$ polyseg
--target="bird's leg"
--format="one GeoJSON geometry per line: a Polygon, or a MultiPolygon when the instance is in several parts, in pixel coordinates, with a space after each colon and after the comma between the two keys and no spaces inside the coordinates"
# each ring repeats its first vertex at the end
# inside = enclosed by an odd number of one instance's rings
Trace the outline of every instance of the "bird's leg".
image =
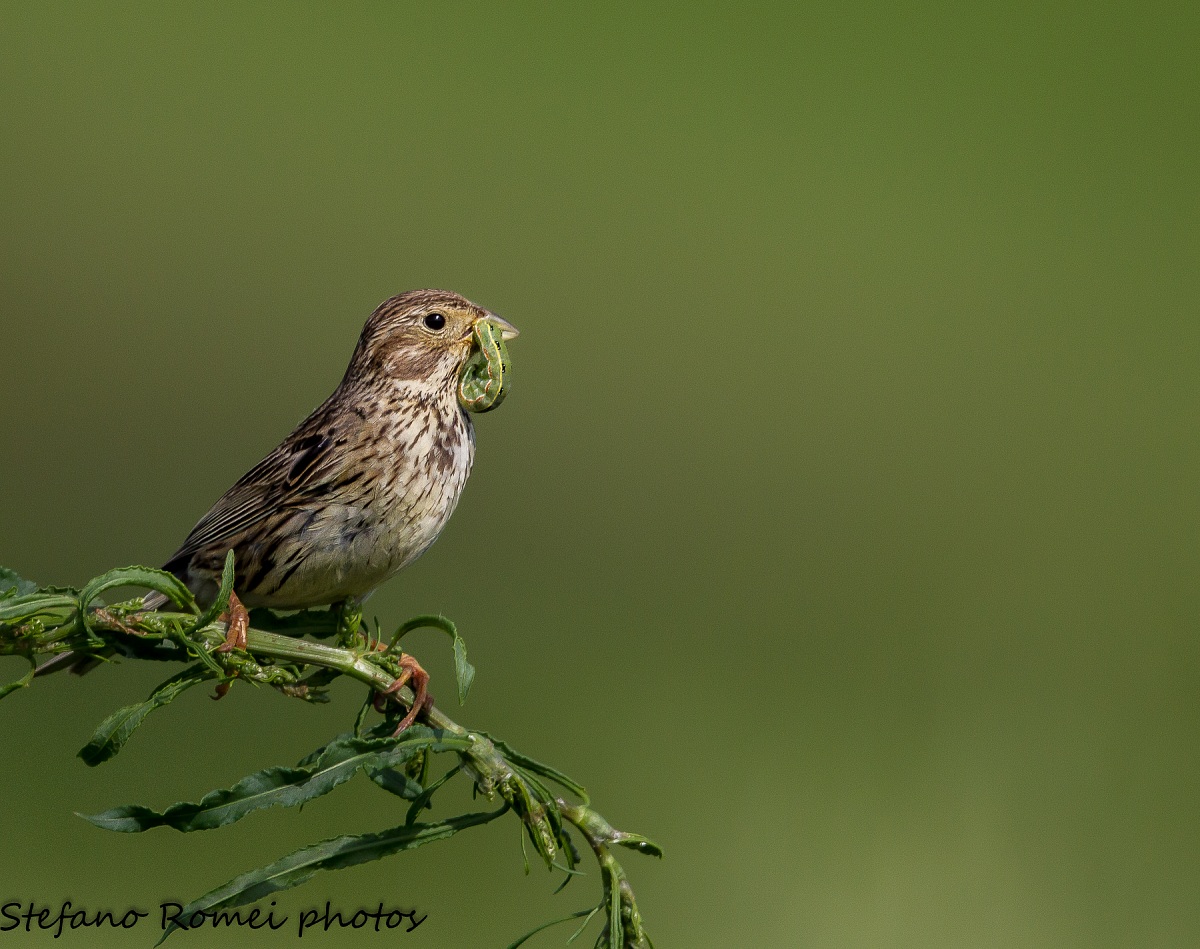
{"type": "Polygon", "coordinates": [[[357,645],[362,621],[362,607],[360,598],[347,598],[334,605],[334,611],[336,623],[338,645],[343,648],[348,648],[357,645]]]}
{"type": "Polygon", "coordinates": [[[225,642],[216,648],[216,652],[227,653],[234,649],[245,650],[247,643],[247,632],[249,624],[249,615],[247,610],[235,593],[231,591],[227,610],[221,615],[220,619],[227,622],[227,632],[225,642]]]}
{"type": "Polygon", "coordinates": [[[413,656],[404,653],[400,658],[401,673],[389,687],[377,693],[375,706],[378,711],[383,711],[388,697],[394,694],[411,681],[414,699],[409,711],[401,721],[393,734],[398,735],[412,725],[418,715],[432,705],[432,698],[428,693],[429,674],[424,670],[413,656]]]}

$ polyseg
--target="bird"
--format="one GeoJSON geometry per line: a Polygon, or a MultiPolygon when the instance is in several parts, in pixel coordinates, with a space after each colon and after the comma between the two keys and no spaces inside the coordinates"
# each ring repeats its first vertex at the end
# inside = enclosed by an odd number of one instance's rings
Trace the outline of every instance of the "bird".
{"type": "MultiPolygon", "coordinates": [[[[460,395],[460,384],[472,358],[479,359],[481,341],[516,338],[518,331],[508,322],[450,290],[424,289],[397,294],[382,302],[367,319],[342,380],[330,396],[214,503],[162,568],[184,582],[203,607],[217,598],[225,558],[232,549],[237,570],[226,616],[229,630],[222,652],[245,647],[249,607],[295,610],[326,605],[356,609],[379,585],[418,558],[435,542],[456,507],[475,458],[474,428],[468,408],[479,409],[460,395]]],[[[394,691],[411,678],[416,698],[400,730],[412,722],[425,700],[428,674],[407,654],[394,691]]],[[[148,610],[164,605],[167,598],[151,593],[143,602],[148,610]]]]}

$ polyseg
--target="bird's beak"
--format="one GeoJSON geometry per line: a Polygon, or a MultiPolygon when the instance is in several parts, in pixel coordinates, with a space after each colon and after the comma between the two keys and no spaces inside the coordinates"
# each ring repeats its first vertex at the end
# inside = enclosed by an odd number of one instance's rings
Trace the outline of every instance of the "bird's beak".
{"type": "Polygon", "coordinates": [[[519,331],[510,323],[494,314],[489,313],[480,319],[492,324],[500,330],[502,339],[507,340],[515,338],[519,335],[519,331]]]}

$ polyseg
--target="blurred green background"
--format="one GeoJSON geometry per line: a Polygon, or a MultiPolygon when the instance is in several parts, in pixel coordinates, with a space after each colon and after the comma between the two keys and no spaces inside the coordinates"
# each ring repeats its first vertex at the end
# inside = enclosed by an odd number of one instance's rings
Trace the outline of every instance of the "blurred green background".
{"type": "MultiPolygon", "coordinates": [[[[42,582],[78,583],[114,565],[163,562],[210,503],[333,389],[369,311],[390,293],[421,286],[451,287],[515,322],[514,391],[502,410],[479,420],[477,466],[458,511],[435,548],[367,604],[386,624],[439,609],[458,620],[480,674],[462,719],[582,779],[613,823],[657,838],[668,857],[626,861],[651,932],[660,947],[1176,947],[1200,943],[1200,594],[1196,589],[1199,215],[1195,5],[998,4],[810,5],[56,4],[6,2],[0,22],[3,474],[0,562],[42,582]]],[[[322,709],[242,687],[218,705],[196,690],[151,722],[115,762],[91,771],[73,756],[104,714],[145,694],[163,671],[124,665],[78,680],[48,679],[2,703],[2,898],[116,908],[188,898],[310,840],[396,824],[390,799],[359,781],[297,813],[271,811],[210,835],[107,835],[72,816],[131,801],[165,806],[301,755],[346,726],[361,696],[347,685],[322,709]]],[[[502,822],[398,859],[324,876],[277,899],[284,913],[319,904],[416,906],[430,918],[404,945],[499,948],[536,923],[593,902],[595,874],[552,898],[556,877],[523,874],[515,822],[502,822]]],[[[449,648],[432,632],[416,646],[447,700],[449,648]]],[[[177,935],[192,946],[291,944],[290,936],[177,935]]],[[[63,943],[149,946],[154,932],[66,935],[63,943]]],[[[317,944],[359,946],[387,937],[328,933],[317,944]]],[[[566,927],[533,944],[562,945],[566,927]]]]}

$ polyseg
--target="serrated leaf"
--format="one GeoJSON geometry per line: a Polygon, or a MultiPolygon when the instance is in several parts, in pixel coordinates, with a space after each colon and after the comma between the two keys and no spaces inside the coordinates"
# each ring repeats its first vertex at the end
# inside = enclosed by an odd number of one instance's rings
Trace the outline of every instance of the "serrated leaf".
{"type": "MultiPolygon", "coordinates": [[[[306,755],[296,763],[295,768],[306,768],[318,761],[325,752],[328,746],[328,744],[319,747],[306,755]]],[[[335,737],[329,744],[352,737],[352,733],[342,733],[335,737]]]]}
{"type": "Polygon", "coordinates": [[[189,688],[213,677],[210,671],[199,665],[193,665],[160,684],[145,702],[120,708],[102,722],[89,742],[78,752],[78,756],[89,766],[95,766],[114,757],[151,712],[168,704],[189,688]]]}
{"type": "Polygon", "coordinates": [[[370,773],[399,764],[426,747],[437,751],[466,750],[470,744],[467,740],[440,736],[427,728],[423,734],[411,735],[407,732],[396,739],[346,738],[331,742],[316,761],[305,767],[271,767],[246,777],[230,788],[212,791],[197,802],[179,802],[160,812],[140,805],[124,805],[96,815],[80,815],[96,826],[118,832],[142,832],[158,826],[169,826],[184,833],[212,829],[232,823],[257,810],[275,806],[286,807],[300,805],[325,794],[351,778],[360,768],[370,773]]]}
{"type": "Polygon", "coordinates": [[[234,553],[232,549],[227,552],[223,568],[222,577],[217,596],[207,609],[201,613],[185,633],[186,637],[194,636],[196,632],[212,623],[227,609],[233,589],[235,574],[234,553]]]}
{"type": "Polygon", "coordinates": [[[234,555],[232,550],[227,552],[223,568],[222,579],[217,596],[207,609],[198,615],[195,621],[185,630],[176,629],[169,633],[170,638],[195,657],[217,678],[225,678],[226,672],[213,656],[211,651],[195,639],[196,633],[216,620],[220,614],[227,609],[234,582],[234,555]]]}
{"type": "Polygon", "coordinates": [[[112,570],[90,581],[79,594],[80,610],[84,611],[93,599],[106,590],[118,587],[129,586],[146,587],[162,594],[182,609],[192,612],[199,612],[194,597],[185,584],[172,574],[162,570],[140,566],[130,566],[112,570]]]}
{"type": "Polygon", "coordinates": [[[3,699],[13,692],[17,690],[28,686],[34,677],[38,664],[29,657],[25,657],[30,664],[30,670],[23,677],[0,688],[0,699],[3,699]]]}
{"type": "Polygon", "coordinates": [[[55,611],[74,610],[77,606],[77,594],[73,590],[61,588],[45,588],[26,594],[7,597],[0,601],[0,623],[20,622],[34,615],[55,611]]]}
{"type": "Polygon", "coordinates": [[[405,634],[419,628],[429,628],[438,629],[452,637],[459,704],[464,705],[475,675],[475,669],[467,660],[465,643],[459,634],[454,623],[445,616],[431,614],[414,617],[403,624],[392,637],[388,650],[394,649],[405,634]]]}
{"type": "MultiPolygon", "coordinates": [[[[303,848],[267,866],[241,875],[189,904],[178,915],[185,919],[200,911],[208,913],[231,909],[257,901],[273,893],[300,885],[320,871],[340,869],[379,859],[449,837],[463,829],[487,823],[506,812],[507,806],[494,811],[469,813],[438,822],[399,826],[379,833],[338,837],[303,848]]],[[[165,931],[158,945],[179,927],[172,923],[165,931]]]]}
{"type": "Polygon", "coordinates": [[[4,567],[0,567],[0,599],[16,596],[23,596],[36,592],[38,588],[36,583],[24,579],[11,569],[4,567]]]}

